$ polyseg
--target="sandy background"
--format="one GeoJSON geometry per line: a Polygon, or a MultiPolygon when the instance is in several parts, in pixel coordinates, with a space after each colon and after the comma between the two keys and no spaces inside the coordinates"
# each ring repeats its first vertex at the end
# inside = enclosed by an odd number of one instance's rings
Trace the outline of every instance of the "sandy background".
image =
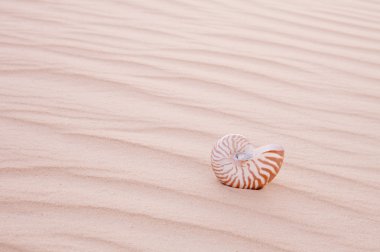
{"type": "Polygon", "coordinates": [[[380,2],[367,0],[304,1],[242,0],[125,0],[86,0],[44,1],[8,0],[0,3],[0,251],[92,251],[380,251],[380,161],[380,2]],[[210,151],[216,140],[227,132],[246,135],[257,145],[272,143],[282,144],[286,151],[285,163],[278,177],[262,191],[236,190],[218,184],[210,168],[210,151]]]}

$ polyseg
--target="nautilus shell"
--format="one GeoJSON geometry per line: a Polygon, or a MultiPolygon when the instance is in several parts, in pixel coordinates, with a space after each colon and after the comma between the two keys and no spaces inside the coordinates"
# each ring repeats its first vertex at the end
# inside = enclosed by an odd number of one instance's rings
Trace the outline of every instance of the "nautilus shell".
{"type": "Polygon", "coordinates": [[[275,178],[281,168],[284,158],[284,150],[282,146],[274,144],[272,144],[256,148],[250,143],[246,137],[238,134],[228,134],[219,139],[212,150],[211,157],[211,162],[212,168],[216,176],[222,184],[236,188],[249,189],[261,189],[275,178]]]}

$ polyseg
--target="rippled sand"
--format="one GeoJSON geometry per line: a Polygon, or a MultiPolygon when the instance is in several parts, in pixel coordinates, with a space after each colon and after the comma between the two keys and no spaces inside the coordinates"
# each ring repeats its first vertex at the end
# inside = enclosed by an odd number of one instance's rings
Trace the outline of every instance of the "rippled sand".
{"type": "Polygon", "coordinates": [[[39,1],[13,0],[0,3],[0,252],[21,251],[265,251],[380,251],[380,161],[380,2],[367,0],[308,1],[238,0],[159,0],[39,1]],[[230,189],[218,183],[210,168],[210,151],[216,140],[227,132],[247,135],[256,144],[279,143],[287,149],[285,163],[279,175],[271,185],[260,191],[230,189]]]}

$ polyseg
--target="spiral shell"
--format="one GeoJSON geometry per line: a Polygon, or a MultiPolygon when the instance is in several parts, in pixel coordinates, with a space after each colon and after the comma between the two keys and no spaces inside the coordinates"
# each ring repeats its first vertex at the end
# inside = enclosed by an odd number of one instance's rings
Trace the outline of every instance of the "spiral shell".
{"type": "Polygon", "coordinates": [[[260,147],[255,149],[253,145],[244,136],[237,134],[228,134],[219,139],[212,150],[211,157],[211,166],[216,176],[222,184],[236,188],[249,189],[261,189],[275,178],[279,171],[282,165],[284,157],[284,150],[282,146],[273,144],[260,147]]]}

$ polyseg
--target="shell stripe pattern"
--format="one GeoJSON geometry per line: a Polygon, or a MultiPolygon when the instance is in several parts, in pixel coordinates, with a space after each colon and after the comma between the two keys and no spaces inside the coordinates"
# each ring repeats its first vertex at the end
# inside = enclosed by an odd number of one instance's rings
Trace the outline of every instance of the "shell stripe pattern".
{"type": "Polygon", "coordinates": [[[220,182],[228,186],[245,189],[261,189],[275,178],[281,168],[284,158],[284,149],[279,145],[271,144],[255,149],[253,147],[251,143],[244,136],[236,134],[229,134],[219,139],[212,150],[211,157],[211,166],[216,176],[220,182]]]}

